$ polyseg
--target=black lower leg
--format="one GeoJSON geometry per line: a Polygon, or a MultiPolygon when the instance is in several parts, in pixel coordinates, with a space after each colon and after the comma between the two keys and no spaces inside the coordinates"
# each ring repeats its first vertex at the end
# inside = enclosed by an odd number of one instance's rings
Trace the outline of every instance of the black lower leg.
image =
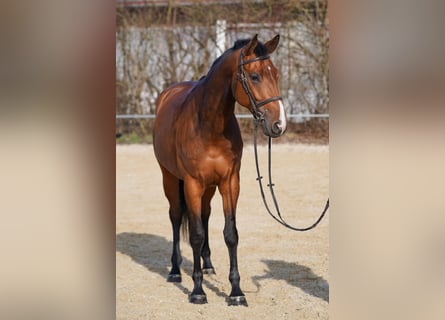
{"type": "Polygon", "coordinates": [[[182,258],[180,250],[180,239],[179,235],[180,225],[180,220],[178,221],[172,218],[173,240],[173,250],[171,258],[172,267],[167,279],[168,282],[180,282],[182,281],[180,269],[180,266],[182,262],[182,258]]]}
{"type": "Polygon", "coordinates": [[[190,302],[200,304],[207,303],[206,295],[202,287],[203,275],[200,262],[201,256],[201,252],[203,247],[204,241],[204,231],[201,223],[197,222],[194,226],[190,226],[190,243],[192,247],[193,253],[194,262],[194,266],[192,278],[194,282],[194,288],[189,298],[190,302]]]}
{"type": "Polygon", "coordinates": [[[203,273],[208,274],[215,274],[215,271],[210,258],[211,253],[209,245],[208,226],[208,217],[205,219],[203,219],[203,226],[205,235],[203,248],[202,249],[201,256],[203,260],[203,268],[202,266],[203,273]]]}
{"type": "Polygon", "coordinates": [[[226,217],[224,232],[224,238],[228,249],[230,261],[230,265],[229,280],[231,283],[232,288],[228,301],[229,305],[247,305],[244,294],[240,288],[240,276],[238,270],[237,256],[238,236],[234,215],[226,217]]]}

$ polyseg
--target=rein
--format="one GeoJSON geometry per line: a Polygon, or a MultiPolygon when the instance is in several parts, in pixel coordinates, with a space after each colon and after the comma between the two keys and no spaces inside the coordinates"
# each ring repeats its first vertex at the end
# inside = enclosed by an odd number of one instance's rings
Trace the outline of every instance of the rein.
{"type": "Polygon", "coordinates": [[[290,225],[282,218],[278,203],[275,194],[273,187],[271,169],[271,150],[272,138],[269,136],[268,145],[268,185],[273,201],[278,217],[272,213],[266,200],[262,183],[262,178],[259,167],[257,147],[257,136],[258,124],[260,121],[264,121],[264,114],[257,109],[269,103],[278,100],[282,100],[281,96],[272,97],[258,102],[253,95],[248,84],[246,75],[243,66],[250,63],[257,61],[269,59],[269,55],[262,56],[243,61],[242,51],[239,57],[238,72],[238,76],[253,108],[254,124],[254,150],[257,175],[256,181],[258,181],[261,195],[267,211],[272,218],[285,227],[295,231],[307,231],[316,227],[323,218],[329,206],[329,198],[322,212],[318,219],[310,226],[303,228],[297,228],[290,225]]]}
{"type": "Polygon", "coordinates": [[[300,228],[294,227],[290,225],[282,218],[278,203],[275,194],[273,187],[271,169],[271,149],[272,139],[273,138],[269,137],[268,142],[268,185],[278,217],[275,216],[271,211],[266,200],[262,183],[263,178],[260,173],[258,157],[257,146],[257,133],[259,119],[254,119],[254,149],[256,168],[257,172],[257,176],[256,180],[258,181],[261,195],[265,206],[267,211],[272,218],[282,225],[292,230],[297,231],[307,231],[312,229],[316,227],[323,218],[326,212],[329,207],[329,198],[321,214],[317,220],[313,224],[309,226],[304,228],[300,228]]]}

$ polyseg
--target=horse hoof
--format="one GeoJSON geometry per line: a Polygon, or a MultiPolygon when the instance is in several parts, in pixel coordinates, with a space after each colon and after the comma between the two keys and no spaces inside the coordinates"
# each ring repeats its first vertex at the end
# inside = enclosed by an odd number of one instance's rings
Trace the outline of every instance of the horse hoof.
{"type": "Polygon", "coordinates": [[[212,266],[211,268],[203,268],[202,270],[203,274],[207,274],[208,275],[212,274],[216,274],[215,270],[212,266]]]}
{"type": "Polygon", "coordinates": [[[247,301],[245,297],[246,296],[230,296],[227,298],[227,302],[229,306],[248,306],[247,301]]]}
{"type": "Polygon", "coordinates": [[[206,295],[198,294],[194,294],[196,295],[190,295],[189,298],[189,302],[195,304],[206,304],[207,302],[207,300],[206,295]]]}
{"type": "Polygon", "coordinates": [[[167,280],[167,282],[170,282],[177,283],[182,281],[182,278],[180,274],[169,274],[167,280]]]}

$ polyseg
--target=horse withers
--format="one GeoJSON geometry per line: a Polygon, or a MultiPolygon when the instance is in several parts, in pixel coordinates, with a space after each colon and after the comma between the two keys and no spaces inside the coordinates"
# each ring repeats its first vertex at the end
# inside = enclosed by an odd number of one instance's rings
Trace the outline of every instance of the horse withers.
{"type": "Polygon", "coordinates": [[[207,74],[198,81],[183,82],[172,85],[161,93],[157,100],[156,115],[153,132],[154,151],[162,171],[164,192],[169,202],[169,214],[173,231],[173,251],[171,259],[172,267],[168,277],[169,282],[181,282],[180,266],[182,261],[179,242],[181,224],[189,229],[189,238],[193,253],[193,275],[194,287],[189,297],[191,303],[207,303],[206,295],[202,287],[203,273],[215,273],[211,260],[208,235],[208,225],[211,208],[210,203],[217,188],[221,194],[225,219],[223,234],[229,252],[230,264],[229,280],[232,288],[228,300],[229,305],[248,305],[245,296],[241,289],[237,255],[238,235],[236,224],[236,208],[240,189],[239,176],[243,145],[239,126],[234,114],[235,102],[247,108],[262,125],[264,134],[271,137],[278,137],[286,131],[286,116],[278,88],[278,73],[269,56],[276,48],[279,42],[279,34],[264,44],[258,41],[256,34],[252,39],[238,40],[233,46],[215,60],[207,74]],[[201,257],[204,262],[201,269],[201,257]]]}

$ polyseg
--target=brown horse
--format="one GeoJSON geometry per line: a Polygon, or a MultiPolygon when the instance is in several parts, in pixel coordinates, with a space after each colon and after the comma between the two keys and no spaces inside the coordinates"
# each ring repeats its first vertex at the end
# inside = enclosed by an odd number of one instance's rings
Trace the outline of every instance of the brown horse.
{"type": "Polygon", "coordinates": [[[229,278],[232,288],[228,301],[228,305],[248,305],[241,289],[237,261],[238,232],[236,226],[236,209],[239,192],[239,175],[243,145],[239,127],[234,114],[235,102],[247,108],[261,124],[265,134],[272,137],[277,137],[283,134],[286,128],[286,117],[277,85],[278,73],[268,55],[274,52],[279,42],[279,34],[264,44],[260,43],[256,35],[251,39],[239,40],[213,63],[207,75],[196,82],[182,82],[171,86],[161,93],[157,101],[156,115],[153,132],[154,152],[162,170],[164,191],[170,205],[169,214],[173,230],[173,239],[172,268],[168,278],[169,282],[181,282],[180,265],[182,261],[179,243],[179,237],[181,222],[185,227],[188,219],[189,237],[193,252],[194,265],[193,274],[194,287],[188,299],[193,303],[208,303],[202,287],[203,273],[215,273],[211,262],[208,238],[208,223],[211,209],[210,203],[217,187],[222,197],[225,220],[223,234],[229,252],[230,264],[229,278]],[[203,260],[203,268],[201,268],[201,256],[203,260]]]}

